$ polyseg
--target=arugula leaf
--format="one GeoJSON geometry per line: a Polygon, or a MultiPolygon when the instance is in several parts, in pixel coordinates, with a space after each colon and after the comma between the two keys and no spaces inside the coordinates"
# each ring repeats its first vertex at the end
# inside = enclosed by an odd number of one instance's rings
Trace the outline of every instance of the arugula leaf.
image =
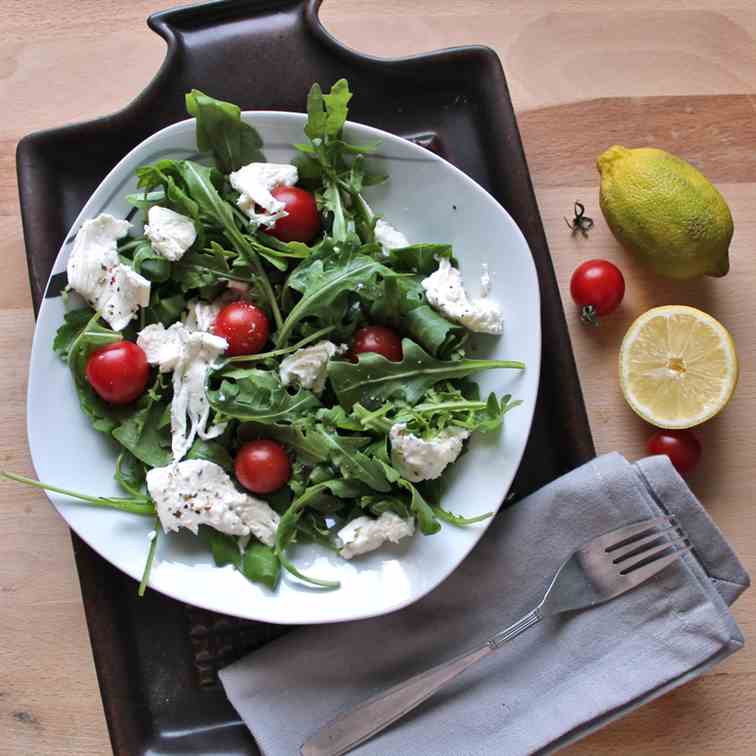
{"type": "Polygon", "coordinates": [[[156,202],[151,201],[147,202],[148,198],[153,197],[158,198],[154,193],[160,186],[172,209],[195,220],[198,216],[200,210],[197,204],[177,181],[180,177],[177,168],[179,161],[165,159],[149,165],[143,166],[137,169],[138,187],[144,191],[143,200],[140,204],[132,200],[132,204],[150,206],[156,202]]]}
{"type": "Polygon", "coordinates": [[[63,360],[67,361],[71,347],[96,314],[90,307],[82,307],[65,313],[63,324],[58,328],[53,343],[53,349],[63,360]]]}
{"type": "MultiPolygon", "coordinates": [[[[296,422],[292,425],[282,425],[278,424],[262,425],[251,423],[246,423],[239,428],[239,437],[242,441],[262,436],[276,440],[294,450],[303,462],[310,464],[329,461],[329,450],[331,445],[323,437],[324,430],[321,426],[316,427],[306,422],[296,422]]],[[[362,436],[340,436],[339,446],[347,453],[352,454],[370,444],[370,438],[362,436]]]]}
{"type": "Polygon", "coordinates": [[[368,256],[357,254],[351,256],[345,256],[330,262],[318,258],[308,260],[298,266],[289,277],[288,286],[300,292],[303,296],[293,307],[278,332],[276,342],[279,347],[284,345],[295,326],[306,318],[312,318],[325,325],[341,325],[351,295],[358,295],[362,292],[375,291],[378,276],[390,273],[384,266],[368,256]]]}
{"type": "Polygon", "coordinates": [[[408,491],[410,494],[410,508],[417,518],[419,530],[425,535],[432,535],[436,533],[442,528],[436,517],[434,511],[417,489],[412,483],[402,478],[397,480],[397,484],[408,491]]]}
{"type": "MultiPolygon", "coordinates": [[[[117,426],[121,418],[131,410],[127,408],[110,405],[99,397],[92,388],[85,376],[87,360],[92,351],[102,346],[123,340],[121,334],[99,325],[99,313],[95,313],[68,346],[68,364],[72,374],[82,410],[90,419],[94,428],[100,432],[109,433],[117,426]]],[[[63,351],[65,341],[70,337],[70,333],[60,338],[59,347],[63,351]]]]}
{"type": "Polygon", "coordinates": [[[467,517],[449,512],[439,506],[435,506],[431,508],[437,518],[445,522],[458,526],[464,526],[477,523],[491,518],[495,512],[489,512],[479,515],[471,517],[467,517]]]}
{"type": "Polygon", "coordinates": [[[344,437],[332,432],[328,431],[321,426],[320,431],[322,440],[328,452],[328,460],[337,466],[345,478],[360,480],[373,489],[380,492],[387,492],[391,490],[391,486],[379,461],[358,450],[354,450],[344,437]]]}
{"type": "Polygon", "coordinates": [[[171,276],[172,267],[171,262],[162,256],[155,253],[149,242],[145,241],[138,244],[131,260],[131,267],[137,272],[154,283],[165,283],[171,276]]]}
{"type": "Polygon", "coordinates": [[[116,480],[125,491],[135,497],[141,497],[148,498],[142,489],[146,479],[146,471],[143,463],[134,456],[128,450],[124,449],[119,455],[116,462],[116,468],[114,476],[116,480]]]}
{"type": "Polygon", "coordinates": [[[438,267],[438,259],[448,259],[455,263],[451,245],[426,243],[427,244],[416,244],[404,247],[385,250],[381,249],[379,253],[381,261],[390,268],[400,272],[407,272],[425,276],[432,274],[438,267]]]}
{"type": "Polygon", "coordinates": [[[162,378],[159,376],[153,388],[138,401],[136,410],[111,432],[113,437],[135,457],[151,468],[166,466],[172,462],[170,427],[165,417],[169,417],[169,402],[161,401],[160,396],[162,389],[162,378]]]}
{"type": "Polygon", "coordinates": [[[524,369],[524,364],[520,362],[497,360],[465,359],[453,361],[443,361],[433,357],[409,339],[402,339],[403,361],[393,362],[375,353],[360,354],[357,363],[330,361],[328,365],[328,377],[341,405],[348,411],[358,402],[369,408],[376,407],[385,400],[399,399],[411,404],[416,403],[430,387],[439,381],[465,377],[477,371],[498,368],[524,369]]]}
{"type": "Polygon", "coordinates": [[[230,564],[238,568],[241,563],[242,554],[236,537],[220,532],[206,525],[199,525],[198,534],[202,540],[209,548],[213,557],[216,566],[222,567],[230,564]]]}
{"type": "Polygon", "coordinates": [[[276,588],[281,573],[281,563],[274,550],[270,547],[261,543],[251,542],[245,551],[238,566],[239,571],[248,579],[254,582],[262,583],[272,590],[276,588]]]}
{"type": "Polygon", "coordinates": [[[324,482],[310,487],[294,500],[282,517],[276,533],[276,541],[274,550],[284,568],[303,581],[324,588],[338,588],[341,584],[337,581],[332,581],[309,577],[300,572],[286,556],[286,549],[295,534],[298,522],[306,506],[329,486],[324,482]]]}
{"type": "Polygon", "coordinates": [[[234,463],[232,458],[225,446],[221,443],[217,441],[209,440],[208,441],[197,438],[186,455],[185,459],[199,459],[212,462],[223,468],[227,473],[232,474],[234,469],[234,463]]]}
{"type": "Polygon", "coordinates": [[[272,424],[292,421],[321,406],[316,396],[309,391],[301,388],[294,394],[288,392],[274,372],[249,368],[228,370],[223,371],[223,380],[219,388],[207,390],[207,395],[211,407],[227,416],[246,421],[251,421],[263,424],[272,424]]]}
{"type": "Polygon", "coordinates": [[[241,111],[237,105],[210,97],[199,90],[194,89],[185,96],[187,112],[196,118],[196,137],[198,150],[202,152],[212,152],[218,169],[226,174],[252,162],[265,162],[265,157],[261,151],[262,140],[255,128],[241,119],[241,111]]]}
{"type": "Polygon", "coordinates": [[[193,289],[199,289],[204,287],[231,280],[242,282],[255,287],[255,278],[250,274],[245,275],[237,269],[233,271],[230,266],[228,260],[234,257],[234,253],[228,252],[217,242],[212,241],[207,249],[201,251],[195,250],[189,250],[173,267],[173,279],[177,281],[184,292],[193,289]]]}
{"type": "Polygon", "coordinates": [[[157,548],[157,542],[160,529],[160,520],[156,516],[154,527],[146,561],[141,580],[139,584],[137,593],[140,598],[144,596],[148,583],[157,548]]]}
{"type": "Polygon", "coordinates": [[[171,293],[171,287],[153,287],[150,298],[150,304],[145,313],[145,316],[149,316],[151,321],[162,323],[166,328],[180,319],[187,305],[185,297],[180,293],[171,293]]]}

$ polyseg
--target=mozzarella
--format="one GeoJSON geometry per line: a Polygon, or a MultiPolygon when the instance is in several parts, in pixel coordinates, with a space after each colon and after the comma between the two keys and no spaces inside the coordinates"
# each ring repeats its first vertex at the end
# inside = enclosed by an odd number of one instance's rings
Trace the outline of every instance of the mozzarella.
{"type": "Polygon", "coordinates": [[[103,213],[93,219],[84,222],[76,237],[67,265],[67,275],[70,286],[82,296],[95,308],[114,330],[119,331],[126,327],[139,309],[148,305],[150,297],[150,282],[126,265],[120,263],[117,248],[117,241],[126,235],[131,224],[124,220],[119,220],[108,214],[103,213]]]}
{"type": "Polygon", "coordinates": [[[199,525],[204,524],[229,535],[242,536],[254,535],[261,541],[270,546],[274,545],[276,530],[280,521],[279,515],[264,501],[248,495],[237,490],[231,479],[219,465],[205,460],[187,460],[164,467],[151,469],[147,474],[146,482],[149,493],[155,503],[158,516],[165,532],[176,531],[183,527],[197,535],[199,525]]]}
{"type": "Polygon", "coordinates": [[[443,431],[429,440],[422,439],[407,431],[406,423],[396,423],[390,428],[391,456],[392,462],[396,469],[409,481],[416,482],[438,478],[449,464],[455,461],[461,452],[464,440],[470,436],[469,431],[458,428],[443,431]]]}
{"type": "Polygon", "coordinates": [[[293,186],[298,182],[298,172],[296,166],[287,164],[261,163],[251,163],[228,175],[230,183],[240,194],[237,204],[250,218],[255,224],[263,224],[269,228],[273,226],[277,220],[287,215],[284,203],[274,198],[270,191],[278,185],[293,186]],[[263,212],[256,212],[255,206],[262,208],[263,212]]]}
{"type": "Polygon", "coordinates": [[[405,520],[392,512],[385,512],[376,520],[363,515],[351,521],[338,532],[338,537],[343,545],[339,552],[342,557],[346,559],[375,550],[386,542],[396,543],[403,538],[412,536],[414,532],[414,523],[413,519],[405,520]]]}
{"type": "Polygon", "coordinates": [[[327,373],[327,367],[329,359],[342,350],[330,341],[324,340],[311,346],[300,349],[283,359],[280,365],[279,374],[282,385],[286,386],[297,384],[319,395],[324,390],[327,373]]]}
{"type": "MultiPolygon", "coordinates": [[[[421,282],[430,304],[448,318],[463,325],[473,332],[502,334],[504,326],[503,316],[499,304],[484,295],[478,299],[470,300],[464,288],[459,270],[453,267],[448,259],[441,259],[437,270],[421,282]]],[[[484,285],[490,286],[490,276],[487,281],[481,280],[484,285]]]]}
{"type": "Polygon", "coordinates": [[[187,305],[188,313],[184,321],[185,328],[190,331],[198,331],[209,332],[223,306],[223,302],[219,299],[211,303],[206,303],[199,300],[191,300],[187,305]]]}
{"type": "Polygon", "coordinates": [[[374,228],[375,241],[382,245],[384,251],[409,246],[409,241],[401,232],[392,225],[382,219],[378,219],[374,228]]]}
{"type": "Polygon", "coordinates": [[[148,362],[159,367],[160,372],[173,371],[173,397],[171,408],[172,451],[175,461],[179,460],[189,451],[197,436],[205,440],[219,436],[225,428],[225,424],[215,425],[207,430],[210,409],[205,390],[207,375],[214,362],[224,353],[228,345],[224,339],[201,331],[190,331],[182,324],[176,323],[166,330],[162,324],[149,325],[138,334],[137,343],[145,352],[148,362]]]}
{"type": "Polygon", "coordinates": [[[197,235],[196,229],[191,218],[163,207],[155,205],[148,210],[148,224],[144,226],[144,235],[150,240],[153,250],[167,259],[174,262],[180,259],[184,254],[195,242],[197,235]]]}

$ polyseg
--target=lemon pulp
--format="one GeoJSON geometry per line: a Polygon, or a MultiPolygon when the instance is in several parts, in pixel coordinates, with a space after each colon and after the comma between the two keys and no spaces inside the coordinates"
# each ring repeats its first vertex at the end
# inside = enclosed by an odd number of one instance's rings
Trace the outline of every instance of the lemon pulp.
{"type": "Polygon", "coordinates": [[[737,382],[738,366],[734,344],[728,331],[715,319],[702,311],[686,306],[666,306],[650,309],[633,323],[624,338],[620,351],[620,377],[623,394],[630,407],[647,422],[663,428],[687,428],[701,423],[718,413],[729,401],[737,382]]]}

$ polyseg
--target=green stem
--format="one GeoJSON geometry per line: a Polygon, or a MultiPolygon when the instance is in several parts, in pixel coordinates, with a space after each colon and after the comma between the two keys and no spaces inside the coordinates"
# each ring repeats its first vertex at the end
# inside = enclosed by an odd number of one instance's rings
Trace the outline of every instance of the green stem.
{"type": "Polygon", "coordinates": [[[414,412],[424,414],[432,414],[437,412],[451,410],[485,410],[488,402],[468,400],[460,400],[458,401],[452,401],[437,403],[418,404],[413,409],[414,412]]]}
{"type": "Polygon", "coordinates": [[[40,489],[62,494],[98,507],[111,508],[143,516],[155,516],[155,507],[148,499],[130,499],[115,497],[96,497],[84,494],[60,487],[43,483],[27,477],[3,471],[0,476],[10,480],[40,489]]]}
{"type": "Polygon", "coordinates": [[[241,355],[227,359],[223,364],[223,366],[233,363],[259,361],[284,355],[295,351],[312,342],[316,341],[334,330],[335,326],[327,326],[304,338],[292,346],[287,347],[253,355],[241,355]]]}
{"type": "Polygon", "coordinates": [[[154,536],[151,540],[147,558],[141,581],[138,588],[138,596],[142,597],[145,593],[155,556],[158,538],[160,522],[158,518],[155,518],[154,529],[154,536]]]}

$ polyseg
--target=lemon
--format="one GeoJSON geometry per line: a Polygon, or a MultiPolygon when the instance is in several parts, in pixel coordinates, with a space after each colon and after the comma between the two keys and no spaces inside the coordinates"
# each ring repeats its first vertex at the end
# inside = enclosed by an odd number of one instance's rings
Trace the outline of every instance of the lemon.
{"type": "Polygon", "coordinates": [[[713,317],[693,307],[673,305],[653,308],[637,318],[626,333],[620,349],[619,364],[621,386],[625,399],[633,410],[646,421],[658,427],[680,429],[695,426],[716,415],[728,402],[736,386],[738,375],[738,362],[734,343],[728,331],[713,317]]]}
{"type": "Polygon", "coordinates": [[[676,279],[689,279],[706,275],[720,277],[729,271],[729,247],[733,232],[733,220],[728,206],[723,197],[702,173],[685,161],[663,150],[652,148],[629,149],[615,144],[598,157],[597,166],[601,176],[600,205],[607,222],[618,241],[661,276],[676,279]]]}

